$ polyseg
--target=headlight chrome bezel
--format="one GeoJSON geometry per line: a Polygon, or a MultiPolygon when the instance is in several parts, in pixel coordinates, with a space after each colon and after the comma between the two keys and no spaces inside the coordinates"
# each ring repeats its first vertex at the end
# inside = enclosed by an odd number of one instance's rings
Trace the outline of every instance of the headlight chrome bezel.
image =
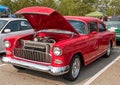
{"type": "Polygon", "coordinates": [[[36,36],[34,39],[35,42],[38,42],[38,38],[36,36]]]}
{"type": "Polygon", "coordinates": [[[61,56],[62,54],[62,49],[58,47],[54,47],[53,50],[54,55],[57,56],[61,56]]]}
{"type": "Polygon", "coordinates": [[[6,48],[9,48],[11,45],[10,41],[5,40],[4,43],[6,48]]]}

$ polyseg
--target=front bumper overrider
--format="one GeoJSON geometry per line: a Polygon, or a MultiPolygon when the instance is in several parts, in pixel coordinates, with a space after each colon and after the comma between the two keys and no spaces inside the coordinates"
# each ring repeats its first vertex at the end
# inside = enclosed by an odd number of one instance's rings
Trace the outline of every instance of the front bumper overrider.
{"type": "Polygon", "coordinates": [[[2,61],[6,63],[11,63],[11,64],[25,68],[27,68],[33,70],[44,72],[48,73],[52,75],[61,75],[67,73],[69,70],[69,66],[60,67],[46,66],[38,64],[36,64],[28,62],[18,60],[10,58],[11,57],[4,57],[3,56],[2,61]]]}

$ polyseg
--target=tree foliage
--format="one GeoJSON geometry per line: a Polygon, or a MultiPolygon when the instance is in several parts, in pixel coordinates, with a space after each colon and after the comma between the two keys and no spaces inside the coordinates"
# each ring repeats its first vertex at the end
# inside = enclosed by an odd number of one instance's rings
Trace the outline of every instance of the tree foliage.
{"type": "Polygon", "coordinates": [[[110,13],[111,11],[113,15],[120,15],[120,0],[112,0],[110,4],[111,8],[109,9],[111,10],[110,13]]]}
{"type": "Polygon", "coordinates": [[[71,15],[82,16],[90,12],[97,11],[95,10],[100,11],[106,14],[107,15],[119,15],[120,13],[120,5],[119,7],[120,3],[119,0],[111,0],[111,3],[110,0],[0,0],[0,3],[3,5],[10,7],[11,11],[11,13],[15,13],[18,10],[25,7],[36,6],[43,6],[50,7],[60,12],[64,15],[71,15]]]}
{"type": "Polygon", "coordinates": [[[85,14],[95,10],[90,4],[79,0],[60,0],[59,4],[58,5],[58,12],[59,10],[62,14],[63,12],[63,15],[85,15],[85,14]]]}

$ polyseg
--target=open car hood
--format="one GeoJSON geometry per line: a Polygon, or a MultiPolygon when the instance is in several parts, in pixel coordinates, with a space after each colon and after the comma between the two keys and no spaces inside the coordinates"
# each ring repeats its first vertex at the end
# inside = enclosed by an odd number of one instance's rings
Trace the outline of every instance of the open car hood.
{"type": "Polygon", "coordinates": [[[53,9],[51,8],[46,7],[42,7],[34,6],[35,7],[30,7],[24,8],[16,12],[15,14],[22,14],[30,23],[35,31],[43,30],[48,29],[56,29],[70,31],[75,33],[78,34],[78,33],[66,19],[59,13],[53,9]]]}

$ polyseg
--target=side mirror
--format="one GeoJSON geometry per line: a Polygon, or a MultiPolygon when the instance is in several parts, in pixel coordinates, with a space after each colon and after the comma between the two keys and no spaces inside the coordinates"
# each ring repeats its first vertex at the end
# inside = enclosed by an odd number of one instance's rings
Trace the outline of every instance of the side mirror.
{"type": "Polygon", "coordinates": [[[4,33],[8,33],[11,32],[11,29],[6,29],[5,28],[4,33]]]}
{"type": "Polygon", "coordinates": [[[93,31],[92,34],[96,34],[97,32],[98,31],[93,31]]]}

